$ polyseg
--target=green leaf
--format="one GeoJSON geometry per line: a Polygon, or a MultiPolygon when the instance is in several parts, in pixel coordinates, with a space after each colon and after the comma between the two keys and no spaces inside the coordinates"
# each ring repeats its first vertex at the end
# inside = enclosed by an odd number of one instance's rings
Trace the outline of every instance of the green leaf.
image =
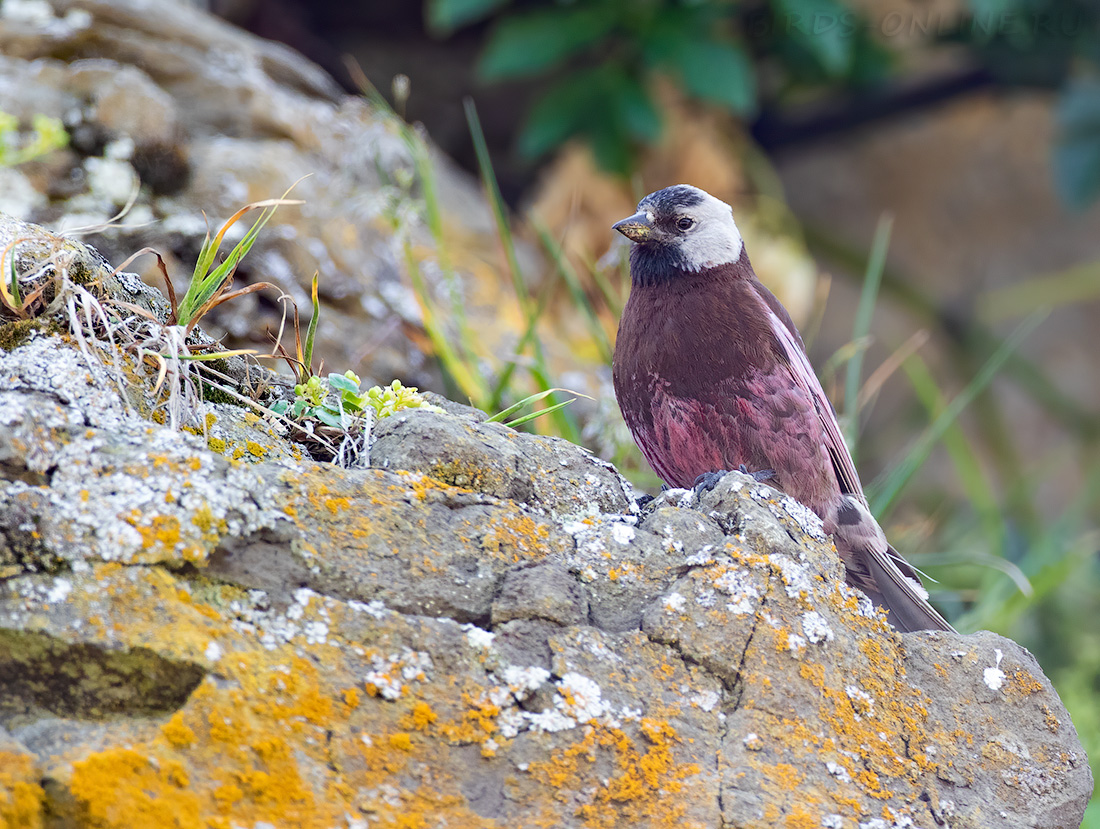
{"type": "Polygon", "coordinates": [[[614,10],[609,6],[602,5],[594,7],[587,6],[565,9],[559,7],[505,18],[496,23],[478,64],[478,73],[485,80],[489,81],[533,76],[553,67],[603,38],[615,24],[614,10]]]}
{"type": "Polygon", "coordinates": [[[851,65],[856,32],[858,31],[857,18],[854,12],[834,0],[778,0],[774,7],[783,31],[800,44],[818,61],[828,74],[834,77],[844,76],[851,65]]]}
{"type": "Polygon", "coordinates": [[[644,142],[654,141],[660,134],[662,127],[660,115],[651,98],[639,80],[622,72],[618,77],[611,76],[612,87],[609,91],[608,99],[613,108],[613,112],[618,123],[631,138],[644,142]]]}
{"type": "Polygon", "coordinates": [[[756,99],[755,75],[751,61],[742,48],[731,42],[708,40],[691,41],[676,39],[666,43],[661,63],[673,71],[688,93],[699,99],[723,105],[739,113],[749,112],[755,107],[756,99]]]}
{"type": "Polygon", "coordinates": [[[426,12],[428,27],[435,34],[445,36],[462,27],[486,17],[492,12],[507,4],[510,0],[428,0],[426,12]]]}
{"type": "Polygon", "coordinates": [[[590,79],[593,72],[581,71],[566,76],[550,87],[531,109],[518,141],[518,149],[521,155],[528,159],[535,159],[555,148],[581,130],[582,125],[592,117],[596,117],[596,112],[599,102],[590,79]]]}
{"type": "Polygon", "coordinates": [[[331,427],[340,429],[344,428],[343,418],[340,413],[331,410],[327,408],[322,408],[318,407],[314,411],[315,416],[323,423],[331,427]]]}
{"type": "Polygon", "coordinates": [[[342,374],[336,373],[331,373],[328,377],[329,384],[334,390],[356,394],[359,392],[359,385],[342,374]]]}
{"type": "Polygon", "coordinates": [[[618,123],[603,117],[591,123],[585,131],[586,136],[596,162],[601,169],[623,176],[628,175],[632,167],[633,155],[627,137],[618,123]]]}
{"type": "Polygon", "coordinates": [[[1068,205],[1080,210],[1093,202],[1100,193],[1100,83],[1089,80],[1073,82],[1063,94],[1057,112],[1058,135],[1054,145],[1053,163],[1055,183],[1060,196],[1068,205]]]}

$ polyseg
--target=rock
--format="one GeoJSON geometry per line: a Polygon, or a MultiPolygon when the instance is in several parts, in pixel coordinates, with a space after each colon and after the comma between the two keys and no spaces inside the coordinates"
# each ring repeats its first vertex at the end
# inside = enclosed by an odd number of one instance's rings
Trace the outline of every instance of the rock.
{"type": "MultiPolygon", "coordinates": [[[[158,375],[94,330],[73,337],[66,311],[44,312],[0,353],[0,815],[13,825],[132,827],[146,825],[699,827],[1066,827],[1079,823],[1092,788],[1091,771],[1068,715],[1030,654],[995,634],[896,633],[866,598],[846,585],[836,551],[813,514],[776,491],[734,471],[705,493],[669,490],[637,513],[616,473],[576,446],[519,434],[463,412],[402,411],[377,423],[372,469],[346,469],[309,460],[287,432],[276,451],[239,457],[203,433],[152,420],[158,375]]],[[[265,445],[275,424],[248,407],[233,422],[245,444],[265,445]]],[[[195,399],[179,424],[221,421],[226,406],[195,399]]],[[[99,301],[120,342],[125,328],[110,302],[99,301]]],[[[71,280],[59,282],[60,307],[81,288],[71,280]]]]}
{"type": "Polygon", "coordinates": [[[380,422],[374,432],[376,440],[372,449],[372,463],[380,467],[420,471],[449,484],[517,501],[554,513],[567,514],[597,509],[602,512],[624,512],[632,505],[629,485],[613,467],[583,449],[560,439],[523,434],[498,423],[485,423],[427,411],[412,411],[380,422]]]}
{"type": "MultiPolygon", "coordinates": [[[[116,263],[147,246],[160,251],[182,295],[209,224],[214,230],[246,203],[276,197],[300,178],[293,195],[306,205],[281,207],[237,272],[237,286],[266,281],[292,297],[308,318],[311,278],[318,272],[323,324],[317,335],[317,357],[339,372],[350,369],[381,383],[398,376],[420,386],[439,384],[435,369],[405,332],[421,327],[421,311],[405,277],[405,241],[410,242],[431,290],[442,280],[436,247],[411,188],[417,187],[414,161],[393,117],[368,105],[362,97],[345,95],[325,72],[288,48],[247,34],[189,3],[136,0],[31,0],[0,12],[0,107],[27,125],[36,114],[61,119],[70,135],[69,147],[0,174],[2,210],[58,230],[98,225],[86,238],[116,263]],[[135,200],[125,218],[106,226],[133,195],[135,200]]],[[[475,287],[470,274],[498,261],[494,219],[475,179],[429,147],[429,165],[446,223],[449,261],[462,264],[457,278],[466,283],[468,313],[484,336],[511,336],[496,317],[499,285],[475,287]]],[[[271,351],[270,332],[279,330],[283,308],[273,291],[214,308],[205,321],[211,333],[231,344],[271,351]]],[[[159,279],[151,256],[134,262],[148,280],[159,279]]],[[[519,255],[532,271],[539,260],[522,241],[519,255]]],[[[229,232],[231,244],[241,238],[246,221],[229,232]]]]}

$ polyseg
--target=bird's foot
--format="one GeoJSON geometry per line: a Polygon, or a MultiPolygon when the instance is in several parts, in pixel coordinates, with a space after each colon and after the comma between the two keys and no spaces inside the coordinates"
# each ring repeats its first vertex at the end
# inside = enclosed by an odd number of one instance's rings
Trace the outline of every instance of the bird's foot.
{"type": "Polygon", "coordinates": [[[718,470],[704,473],[698,476],[693,485],[692,490],[695,495],[698,496],[705,492],[712,491],[722,477],[727,474],[727,470],[718,470]]]}
{"type": "Polygon", "coordinates": [[[765,482],[771,479],[775,476],[774,470],[768,469],[755,471],[750,473],[745,464],[740,464],[738,470],[738,471],[751,477],[757,482],[765,482]]]}

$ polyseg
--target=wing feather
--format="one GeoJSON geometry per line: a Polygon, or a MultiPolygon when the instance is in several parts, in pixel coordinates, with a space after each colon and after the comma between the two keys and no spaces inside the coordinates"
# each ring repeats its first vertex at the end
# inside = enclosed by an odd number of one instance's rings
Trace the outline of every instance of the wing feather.
{"type": "MultiPolygon", "coordinates": [[[[865,554],[850,564],[856,583],[862,587],[869,581],[874,585],[872,592],[876,594],[890,613],[891,621],[901,630],[954,629],[927,601],[927,595],[915,570],[881,537],[881,543],[862,543],[857,551],[865,554]]],[[[859,503],[867,513],[867,520],[874,522],[850,453],[841,434],[835,412],[823,389],[807,356],[801,340],[785,312],[781,318],[776,312],[775,307],[783,308],[763,285],[759,284],[758,289],[766,307],[771,328],[780,346],[792,379],[809,394],[814,403],[823,428],[825,442],[842,492],[859,503]]],[[[875,524],[878,535],[882,532],[875,524]]]]}

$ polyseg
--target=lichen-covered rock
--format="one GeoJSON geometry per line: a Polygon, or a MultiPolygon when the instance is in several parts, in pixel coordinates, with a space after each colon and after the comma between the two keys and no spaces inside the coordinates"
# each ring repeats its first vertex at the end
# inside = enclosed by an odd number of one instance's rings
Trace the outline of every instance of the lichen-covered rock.
{"type": "MultiPolygon", "coordinates": [[[[1091,792],[1091,773],[1068,715],[1030,654],[994,634],[895,633],[867,599],[845,585],[840,560],[813,513],[747,476],[732,472],[706,493],[669,490],[639,510],[616,470],[567,442],[522,435],[458,406],[396,413],[376,424],[371,468],[347,469],[311,461],[276,420],[247,407],[191,401],[178,430],[157,421],[158,373],[96,328],[76,327],[62,307],[42,314],[0,349],[0,822],[31,827],[239,826],[400,827],[829,827],[835,829],[950,826],[959,829],[1074,826],[1091,792]],[[232,442],[211,435],[231,423],[232,442]]],[[[84,289],[62,283],[59,307],[84,289]]]]}
{"type": "MultiPolygon", "coordinates": [[[[1079,818],[1091,787],[1091,775],[1068,716],[1030,655],[994,635],[895,634],[865,598],[844,585],[840,563],[814,516],[769,488],[733,472],[703,496],[671,490],[636,514],[620,499],[601,512],[596,488],[587,509],[559,517],[535,486],[502,495],[450,485],[419,471],[380,468],[350,471],[291,458],[234,460],[211,450],[206,438],[145,420],[128,405],[110,371],[59,336],[36,335],[0,356],[3,476],[0,486],[0,720],[0,817],[15,825],[102,826],[173,825],[432,826],[933,827],[1064,827],[1079,818]]],[[[551,451],[569,475],[594,463],[581,449],[516,435],[457,414],[413,415],[387,423],[378,443],[429,445],[440,458],[441,435],[486,436],[480,456],[472,438],[459,446],[466,470],[498,470],[503,452],[533,470],[551,451]]]]}
{"type": "MultiPolygon", "coordinates": [[[[205,11],[200,3],[138,0],[31,0],[0,4],[0,108],[28,125],[37,114],[61,119],[70,136],[69,146],[16,168],[0,170],[0,210],[57,229],[94,228],[84,236],[116,263],[147,246],[159,250],[182,293],[205,235],[249,202],[277,197],[297,180],[293,195],[307,204],[280,209],[237,272],[238,283],[271,282],[305,309],[310,306],[310,279],[317,272],[324,324],[317,333],[317,354],[329,364],[386,382],[396,375],[420,384],[434,378],[433,365],[400,329],[421,324],[420,308],[402,276],[407,241],[430,286],[440,282],[435,246],[411,189],[416,179],[415,163],[395,121],[357,96],[346,95],[323,70],[285,46],[254,37],[205,11]],[[120,221],[109,222],[134,196],[134,203],[120,221]]],[[[498,261],[492,213],[475,180],[440,153],[428,149],[429,165],[448,231],[449,257],[465,287],[471,320],[493,320],[499,284],[476,285],[471,273],[493,273],[484,263],[498,261]]],[[[213,333],[236,345],[270,349],[268,330],[278,330],[283,309],[273,293],[246,296],[211,311],[206,322],[213,333]]],[[[150,279],[157,273],[149,256],[134,263],[150,279]]],[[[498,323],[480,326],[484,334],[510,335],[498,323]]],[[[521,242],[519,255],[529,266],[536,256],[521,242]]],[[[230,229],[229,243],[239,240],[247,221],[230,229]]]]}
{"type": "Polygon", "coordinates": [[[498,423],[476,422],[443,414],[414,410],[380,421],[376,429],[371,464],[385,468],[416,470],[452,485],[513,500],[554,513],[567,514],[590,510],[594,506],[602,512],[623,512],[630,508],[629,485],[612,466],[562,439],[523,434],[498,423]]]}

